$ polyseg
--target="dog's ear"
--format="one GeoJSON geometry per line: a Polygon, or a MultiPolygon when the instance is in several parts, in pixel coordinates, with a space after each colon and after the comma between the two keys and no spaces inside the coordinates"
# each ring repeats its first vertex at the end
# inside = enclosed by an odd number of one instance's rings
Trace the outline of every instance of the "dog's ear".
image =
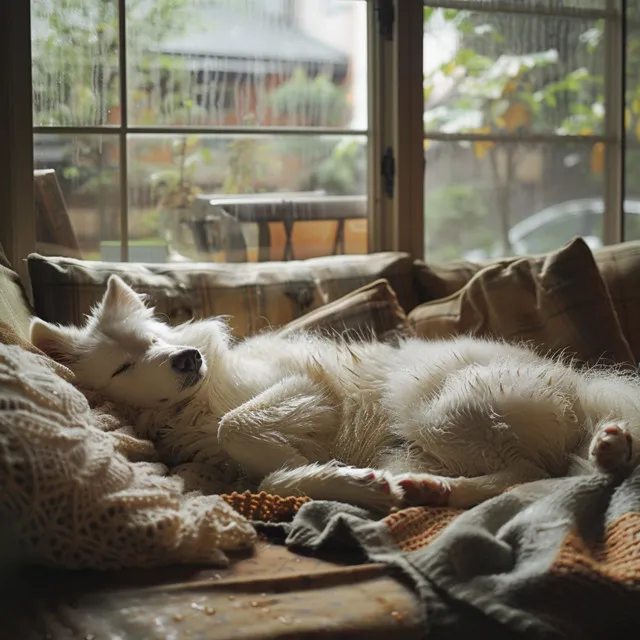
{"type": "Polygon", "coordinates": [[[145,310],[144,297],[136,292],[117,275],[110,275],[107,285],[107,289],[104,295],[101,305],[102,313],[116,310],[123,313],[129,314],[136,311],[145,310]]]}
{"type": "Polygon", "coordinates": [[[60,327],[46,322],[38,318],[33,318],[30,327],[30,340],[32,344],[54,360],[62,364],[69,365],[75,360],[75,339],[78,331],[71,328],[60,327]]]}

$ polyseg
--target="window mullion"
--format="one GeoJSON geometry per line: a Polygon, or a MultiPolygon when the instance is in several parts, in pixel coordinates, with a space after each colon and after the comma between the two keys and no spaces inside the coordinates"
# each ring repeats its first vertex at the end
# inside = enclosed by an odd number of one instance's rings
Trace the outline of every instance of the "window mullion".
{"type": "Polygon", "coordinates": [[[391,127],[388,116],[390,112],[389,102],[391,94],[388,84],[390,68],[390,44],[380,31],[378,12],[381,6],[381,0],[369,0],[367,4],[368,44],[368,126],[369,130],[368,145],[368,188],[369,216],[368,247],[371,252],[380,251],[386,248],[386,238],[388,234],[385,224],[389,217],[390,201],[383,195],[381,173],[381,163],[384,150],[390,143],[390,131],[391,127]]]}
{"type": "Polygon", "coordinates": [[[622,139],[625,134],[624,117],[624,89],[622,61],[622,48],[624,44],[621,15],[619,8],[619,0],[607,0],[607,9],[616,15],[605,20],[604,36],[605,58],[604,89],[605,111],[605,135],[609,141],[605,146],[604,177],[604,203],[603,240],[604,244],[613,244],[622,241],[623,215],[622,173],[624,169],[622,154],[622,139]]]}
{"type": "Polygon", "coordinates": [[[36,228],[33,177],[33,143],[32,130],[33,116],[31,107],[32,93],[30,2],[4,2],[0,8],[0,22],[2,61],[3,94],[0,99],[0,117],[3,124],[4,133],[1,137],[0,154],[0,239],[10,261],[27,287],[29,280],[25,257],[36,249],[36,228]]]}
{"type": "Polygon", "coordinates": [[[119,136],[119,183],[120,189],[119,193],[120,209],[120,248],[121,260],[124,262],[128,261],[129,249],[128,182],[128,153],[127,140],[128,112],[127,77],[127,48],[126,25],[126,0],[118,0],[119,66],[120,119],[119,136]]]}
{"type": "Polygon", "coordinates": [[[423,0],[396,0],[396,16],[393,43],[393,82],[392,87],[393,145],[395,156],[395,190],[392,213],[392,249],[410,252],[416,258],[424,257],[424,170],[425,166],[423,138],[424,134],[423,51],[423,0]]]}

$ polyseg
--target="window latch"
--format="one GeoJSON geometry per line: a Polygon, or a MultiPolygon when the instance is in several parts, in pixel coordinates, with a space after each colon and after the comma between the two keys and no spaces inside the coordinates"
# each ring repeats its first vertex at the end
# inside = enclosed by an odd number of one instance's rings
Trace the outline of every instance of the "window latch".
{"type": "Polygon", "coordinates": [[[390,199],[394,198],[395,175],[395,159],[392,147],[388,146],[382,156],[381,165],[382,187],[383,193],[390,199]]]}
{"type": "Polygon", "coordinates": [[[395,15],[394,0],[378,0],[376,4],[375,9],[377,15],[380,35],[388,41],[393,40],[393,27],[395,19],[395,15]]]}

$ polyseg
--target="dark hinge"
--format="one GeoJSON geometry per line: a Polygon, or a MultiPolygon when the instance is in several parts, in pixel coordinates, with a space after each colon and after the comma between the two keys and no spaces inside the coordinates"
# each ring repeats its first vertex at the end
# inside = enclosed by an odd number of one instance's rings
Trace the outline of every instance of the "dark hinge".
{"type": "Polygon", "coordinates": [[[382,157],[381,164],[382,188],[384,194],[390,199],[394,198],[395,175],[395,159],[392,147],[388,146],[386,149],[382,157]]]}
{"type": "Polygon", "coordinates": [[[380,35],[390,42],[393,38],[393,27],[395,19],[395,15],[394,0],[377,0],[375,8],[377,15],[380,35]]]}

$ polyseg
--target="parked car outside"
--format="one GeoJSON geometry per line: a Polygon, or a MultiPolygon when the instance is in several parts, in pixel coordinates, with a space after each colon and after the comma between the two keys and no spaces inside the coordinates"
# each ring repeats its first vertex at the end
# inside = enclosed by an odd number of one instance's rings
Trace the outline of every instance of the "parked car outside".
{"type": "MultiPolygon", "coordinates": [[[[514,225],[508,232],[513,255],[541,254],[554,250],[574,237],[581,236],[593,250],[602,247],[604,201],[595,197],[566,201],[543,209],[514,225]]],[[[626,238],[640,238],[640,200],[629,199],[624,202],[626,238]]],[[[464,259],[472,261],[483,261],[503,257],[501,242],[496,242],[489,251],[481,250],[473,250],[465,253],[464,259]]]]}

